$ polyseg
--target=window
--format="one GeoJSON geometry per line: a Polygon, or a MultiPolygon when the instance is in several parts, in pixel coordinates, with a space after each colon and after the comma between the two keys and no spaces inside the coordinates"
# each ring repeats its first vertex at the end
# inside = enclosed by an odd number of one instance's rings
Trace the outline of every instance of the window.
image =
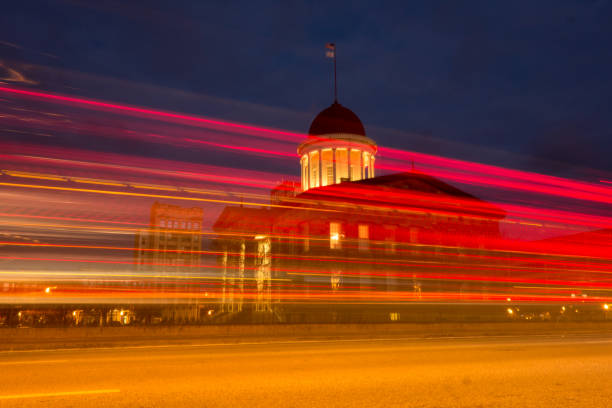
{"type": "Polygon", "coordinates": [[[323,185],[329,185],[334,184],[333,167],[333,166],[329,165],[331,166],[327,166],[326,171],[326,183],[328,183],[323,185]]]}
{"type": "Polygon", "coordinates": [[[371,155],[370,158],[370,169],[369,176],[370,178],[374,178],[375,176],[375,164],[374,166],[375,159],[373,155],[371,155]]]}
{"type": "Polygon", "coordinates": [[[339,289],[341,285],[342,281],[341,270],[332,270],[330,278],[331,289],[335,291],[339,289]]]}
{"type": "Polygon", "coordinates": [[[358,246],[359,250],[365,250],[369,249],[369,226],[366,224],[359,224],[358,227],[358,246]]]}
{"type": "Polygon", "coordinates": [[[363,165],[363,177],[364,179],[371,178],[371,174],[370,159],[370,155],[368,152],[364,152],[363,155],[362,159],[364,164],[363,165]]]}
{"type": "Polygon", "coordinates": [[[351,149],[350,154],[350,180],[360,180],[362,171],[361,170],[361,150],[351,149]]]}
{"type": "Polygon", "coordinates": [[[310,188],[319,187],[319,151],[315,151],[310,153],[310,188]]]}
{"type": "Polygon", "coordinates": [[[259,240],[258,239],[257,253],[257,257],[256,261],[257,265],[261,265],[263,266],[271,264],[271,242],[269,238],[264,238],[259,240]]]}
{"type": "Polygon", "coordinates": [[[337,148],[336,151],[336,183],[340,183],[344,177],[344,179],[348,178],[348,153],[347,149],[343,148],[337,148]]]}
{"type": "Polygon", "coordinates": [[[325,149],[321,151],[322,176],[322,186],[334,184],[333,177],[333,153],[332,149],[325,149]]]}
{"type": "Polygon", "coordinates": [[[330,222],[329,226],[330,230],[330,249],[340,249],[341,247],[341,224],[337,222],[330,222]]]}

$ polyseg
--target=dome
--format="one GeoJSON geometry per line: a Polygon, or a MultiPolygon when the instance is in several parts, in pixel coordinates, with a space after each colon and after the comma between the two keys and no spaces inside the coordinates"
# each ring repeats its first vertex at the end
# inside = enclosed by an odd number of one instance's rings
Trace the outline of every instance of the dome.
{"type": "Polygon", "coordinates": [[[314,188],[323,187],[348,181],[353,181],[374,178],[375,170],[375,157],[377,150],[377,146],[375,142],[365,135],[365,130],[362,123],[355,113],[336,102],[318,114],[311,123],[308,138],[299,145],[297,151],[300,158],[302,192],[314,188]]]}
{"type": "Polygon", "coordinates": [[[352,134],[365,136],[365,130],[361,121],[354,112],[336,102],[321,112],[317,115],[311,124],[309,130],[309,135],[315,136],[327,134],[352,134]]]}

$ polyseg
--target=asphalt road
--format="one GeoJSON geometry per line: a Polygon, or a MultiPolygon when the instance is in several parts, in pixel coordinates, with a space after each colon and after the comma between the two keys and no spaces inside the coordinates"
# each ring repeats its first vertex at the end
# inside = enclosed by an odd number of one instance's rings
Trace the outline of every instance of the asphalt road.
{"type": "Polygon", "coordinates": [[[612,338],[608,336],[582,335],[562,336],[532,336],[521,337],[477,337],[434,339],[321,340],[311,341],[290,340],[237,344],[218,344],[166,345],[65,350],[0,352],[0,407],[276,407],[328,407],[332,406],[379,407],[612,407],[612,338]]]}

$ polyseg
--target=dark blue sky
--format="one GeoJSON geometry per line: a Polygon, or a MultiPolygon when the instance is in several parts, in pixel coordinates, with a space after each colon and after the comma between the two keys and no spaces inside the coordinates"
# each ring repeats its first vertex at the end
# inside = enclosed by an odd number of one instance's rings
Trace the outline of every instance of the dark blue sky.
{"type": "MultiPolygon", "coordinates": [[[[330,62],[324,58],[324,43],[337,42],[340,102],[357,112],[371,136],[384,145],[451,155],[456,144],[469,151],[469,145],[518,153],[517,167],[571,176],[565,167],[583,166],[612,173],[612,3],[604,0],[472,1],[359,2],[265,1],[191,2],[63,1],[37,2],[26,0],[3,5],[0,17],[0,60],[5,64],[33,64],[48,68],[45,79],[35,78],[42,88],[120,101],[302,131],[306,131],[312,116],[331,103],[330,62]],[[205,104],[189,104],[159,93],[127,92],[120,87],[97,86],[83,79],[92,77],[126,81],[160,89],[169,88],[259,107],[275,114],[259,115],[248,109],[212,108],[205,104]],[[418,144],[414,139],[403,135],[424,135],[431,142],[418,144]],[[437,140],[447,147],[436,149],[437,140]]],[[[475,161],[479,158],[457,153],[475,161]]]]}

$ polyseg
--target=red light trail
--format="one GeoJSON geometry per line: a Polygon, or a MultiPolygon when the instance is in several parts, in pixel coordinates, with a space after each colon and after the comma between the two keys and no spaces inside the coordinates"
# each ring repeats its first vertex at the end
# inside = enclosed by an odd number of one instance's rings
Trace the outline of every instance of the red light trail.
{"type": "Polygon", "coordinates": [[[171,148],[228,160],[188,162],[131,154],[19,142],[1,142],[0,201],[1,240],[0,273],[7,285],[0,287],[0,299],[33,299],[46,302],[62,298],[114,303],[137,298],[169,302],[173,299],[208,299],[210,308],[222,308],[233,298],[268,307],[276,302],[336,305],[427,303],[478,303],[498,305],[525,303],[593,304],[611,301],[612,281],[612,213],[605,210],[612,202],[612,182],[600,177],[593,183],[383,147],[378,147],[377,169],[422,174],[490,194],[479,200],[469,194],[450,195],[434,194],[426,189],[403,190],[357,182],[334,185],[295,196],[297,175],[278,170],[248,170],[250,159],[265,160],[274,169],[272,159],[298,168],[297,144],[308,137],[304,134],[65,95],[1,86],[0,91],[10,103],[34,100],[46,106],[29,109],[14,109],[0,119],[9,131],[53,136],[57,133],[171,148]],[[159,224],[173,218],[165,212],[187,213],[195,207],[204,214],[195,231],[159,224]],[[234,228],[224,230],[219,220],[235,211],[234,228]],[[150,210],[156,201],[171,206],[157,216],[150,210]],[[521,240],[507,236],[510,229],[525,235],[521,240]],[[333,236],[330,228],[333,221],[343,225],[333,236]],[[304,216],[312,220],[310,228],[302,228],[304,216]],[[274,216],[276,224],[263,228],[274,216]]]}

